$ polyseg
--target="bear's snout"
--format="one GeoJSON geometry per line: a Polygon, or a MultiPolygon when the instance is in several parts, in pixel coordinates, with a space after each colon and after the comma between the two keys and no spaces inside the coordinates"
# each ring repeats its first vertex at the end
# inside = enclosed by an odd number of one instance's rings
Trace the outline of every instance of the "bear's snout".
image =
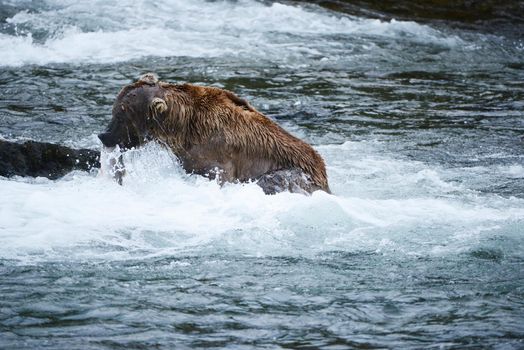
{"type": "Polygon", "coordinates": [[[115,147],[117,144],[118,143],[115,137],[108,132],[106,132],[98,134],[98,137],[101,141],[105,147],[115,147]]]}

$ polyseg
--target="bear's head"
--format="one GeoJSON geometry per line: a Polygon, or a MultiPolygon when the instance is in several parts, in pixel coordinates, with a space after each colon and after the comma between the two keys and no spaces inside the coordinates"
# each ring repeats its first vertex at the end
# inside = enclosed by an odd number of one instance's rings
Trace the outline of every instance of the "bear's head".
{"type": "Polygon", "coordinates": [[[117,97],[112,109],[112,118],[105,132],[97,135],[105,147],[114,147],[118,145],[121,150],[125,150],[142,145],[150,139],[150,131],[154,123],[158,123],[161,116],[168,108],[164,98],[164,89],[159,85],[157,77],[153,73],[149,73],[142,76],[138,81],[123,88],[117,97]]]}

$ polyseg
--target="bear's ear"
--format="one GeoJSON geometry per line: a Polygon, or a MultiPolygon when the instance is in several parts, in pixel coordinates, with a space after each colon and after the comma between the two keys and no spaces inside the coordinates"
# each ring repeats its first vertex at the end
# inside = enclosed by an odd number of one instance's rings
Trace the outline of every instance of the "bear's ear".
{"type": "Polygon", "coordinates": [[[143,82],[149,85],[154,85],[159,82],[157,75],[153,73],[146,73],[141,76],[138,81],[141,82],[143,82]]]}
{"type": "Polygon", "coordinates": [[[150,104],[150,108],[152,112],[152,115],[156,115],[160,114],[164,112],[168,109],[167,103],[162,99],[158,97],[154,97],[156,98],[153,98],[150,104]]]}

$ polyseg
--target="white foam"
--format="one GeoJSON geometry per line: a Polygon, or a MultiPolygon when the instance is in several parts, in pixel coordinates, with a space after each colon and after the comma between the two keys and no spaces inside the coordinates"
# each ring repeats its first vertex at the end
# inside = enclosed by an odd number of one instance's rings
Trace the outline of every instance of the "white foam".
{"type": "Polygon", "coordinates": [[[515,179],[520,178],[524,178],[524,166],[520,164],[512,164],[512,165],[500,167],[500,171],[510,177],[515,179]]]}
{"type": "MultiPolygon", "coordinates": [[[[407,186],[412,186],[412,194],[398,194],[392,198],[377,198],[376,182],[362,175],[358,180],[363,188],[358,195],[349,193],[334,195],[318,192],[309,197],[290,193],[267,196],[254,184],[220,186],[201,177],[186,175],[173,156],[159,145],[151,144],[139,150],[127,153],[124,158],[127,174],[121,187],[110,178],[75,172],[59,180],[0,179],[0,243],[0,258],[31,260],[92,259],[122,259],[163,255],[189,254],[195,251],[234,250],[245,254],[268,255],[306,255],[332,249],[354,251],[365,250],[399,252],[414,254],[442,254],[443,250],[452,253],[476,243],[484,232],[490,233],[495,225],[505,230],[524,221],[524,200],[470,196],[467,191],[459,196],[446,197],[446,185],[436,194],[415,188],[441,183],[442,179],[433,182],[438,170],[427,170],[429,182],[421,185],[417,178],[425,174],[414,170],[407,186]]],[[[356,142],[337,146],[324,146],[319,149],[331,164],[362,154],[356,142]],[[333,158],[329,150],[336,152],[338,158],[333,158]]],[[[374,174],[382,179],[381,191],[390,193],[391,184],[386,181],[393,168],[375,169],[374,174]]],[[[344,188],[344,178],[334,176],[331,180],[332,189],[344,188]]],[[[404,172],[415,165],[398,161],[397,170],[404,172]]],[[[358,176],[348,172],[347,177],[358,176]]]]}
{"type": "Polygon", "coordinates": [[[100,63],[120,62],[149,56],[164,57],[182,56],[197,57],[241,56],[263,58],[282,61],[299,61],[321,55],[326,59],[337,59],[340,45],[346,45],[351,38],[363,36],[380,36],[425,42],[435,42],[446,45],[453,45],[459,40],[454,37],[449,37],[432,28],[412,22],[394,21],[388,22],[337,15],[318,8],[314,10],[276,3],[269,6],[252,0],[207,2],[202,0],[186,1],[167,0],[162,2],[142,1],[89,1],[47,0],[44,6],[47,10],[31,11],[22,11],[6,21],[20,29],[17,36],[0,34],[0,50],[5,53],[0,59],[0,66],[18,66],[26,64],[71,63],[85,62],[100,63]],[[35,31],[47,33],[44,39],[34,40],[32,35],[35,31]],[[329,36],[337,33],[337,38],[329,36]]]}

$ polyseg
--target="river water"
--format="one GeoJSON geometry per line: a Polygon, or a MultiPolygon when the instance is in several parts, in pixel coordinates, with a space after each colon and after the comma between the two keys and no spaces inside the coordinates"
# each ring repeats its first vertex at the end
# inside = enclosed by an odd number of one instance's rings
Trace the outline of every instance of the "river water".
{"type": "Polygon", "coordinates": [[[183,172],[170,154],[154,143],[125,155],[128,173],[122,187],[94,171],[90,173],[74,172],[56,181],[40,178],[0,178],[0,349],[301,348],[479,348],[518,349],[524,347],[524,39],[506,21],[502,33],[440,21],[426,23],[356,16],[298,2],[216,1],[136,1],[0,1],[0,137],[10,140],[34,139],[78,147],[101,148],[96,136],[108,123],[112,103],[121,86],[152,70],[164,81],[212,85],[234,91],[292,133],[311,143],[325,158],[333,196],[318,192],[309,197],[286,193],[266,197],[255,184],[223,186],[183,172]]]}

